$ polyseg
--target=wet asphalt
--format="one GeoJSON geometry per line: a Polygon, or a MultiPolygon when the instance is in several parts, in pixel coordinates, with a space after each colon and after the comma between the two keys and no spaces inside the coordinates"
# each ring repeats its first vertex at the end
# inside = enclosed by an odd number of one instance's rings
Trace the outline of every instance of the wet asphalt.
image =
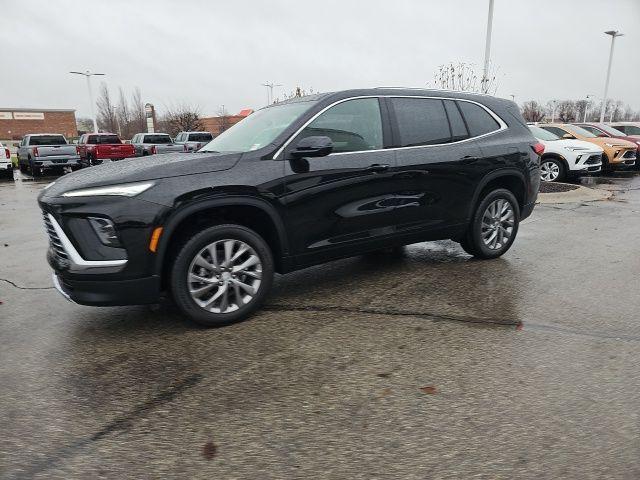
{"type": "Polygon", "coordinates": [[[0,179],[0,448],[0,478],[29,478],[412,479],[559,479],[631,479],[640,478],[640,176],[624,175],[598,181],[598,187],[615,191],[611,201],[538,206],[521,227],[515,246],[502,259],[474,261],[453,242],[423,243],[392,252],[343,260],[280,277],[264,309],[246,322],[215,330],[200,329],[186,322],[172,306],[96,308],[68,304],[53,288],[44,255],[47,243],[35,198],[50,178],[35,182],[16,173],[17,180],[0,179]]]}

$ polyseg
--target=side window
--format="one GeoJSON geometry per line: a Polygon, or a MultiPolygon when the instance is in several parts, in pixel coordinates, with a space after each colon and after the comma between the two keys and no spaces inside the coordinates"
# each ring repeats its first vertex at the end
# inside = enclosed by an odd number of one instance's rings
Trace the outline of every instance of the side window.
{"type": "Polygon", "coordinates": [[[400,146],[404,147],[409,146],[430,145],[448,143],[452,140],[447,118],[442,100],[436,99],[408,98],[392,98],[391,102],[398,124],[400,146]]]}
{"type": "Polygon", "coordinates": [[[560,138],[564,138],[562,137],[568,133],[562,129],[557,127],[547,126],[539,126],[542,128],[560,137],[560,138]]]}
{"type": "Polygon", "coordinates": [[[452,141],[459,141],[468,138],[469,136],[467,129],[462,116],[455,102],[451,100],[444,100],[445,109],[448,117],[452,135],[452,141]]]}
{"type": "Polygon", "coordinates": [[[297,139],[313,136],[327,136],[333,141],[334,147],[333,151],[337,153],[342,152],[364,151],[383,148],[383,142],[382,123],[378,98],[365,98],[361,99],[348,100],[332,107],[319,116],[300,133],[297,139]]]}
{"type": "Polygon", "coordinates": [[[581,129],[582,128],[599,137],[606,137],[606,135],[601,131],[596,128],[589,126],[581,125],[581,129]]]}
{"type": "Polygon", "coordinates": [[[469,132],[472,137],[478,136],[498,130],[500,126],[496,120],[483,108],[476,104],[464,101],[458,101],[457,103],[466,121],[469,132]]]}

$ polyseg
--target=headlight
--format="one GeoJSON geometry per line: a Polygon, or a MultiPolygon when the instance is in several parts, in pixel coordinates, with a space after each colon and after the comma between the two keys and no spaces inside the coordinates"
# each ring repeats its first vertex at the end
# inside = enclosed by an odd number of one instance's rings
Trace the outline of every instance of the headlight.
{"type": "Polygon", "coordinates": [[[76,197],[99,196],[120,196],[133,197],[145,191],[153,186],[154,182],[144,182],[142,183],[133,183],[129,184],[113,185],[76,190],[69,191],[62,194],[63,197],[76,197]]]}
{"type": "Polygon", "coordinates": [[[613,147],[615,145],[610,143],[605,143],[605,145],[609,147],[613,147]]]}

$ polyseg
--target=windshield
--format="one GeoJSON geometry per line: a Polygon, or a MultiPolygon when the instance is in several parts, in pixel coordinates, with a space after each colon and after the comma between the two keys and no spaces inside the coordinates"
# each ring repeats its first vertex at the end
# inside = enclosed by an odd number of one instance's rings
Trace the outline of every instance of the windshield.
{"type": "Polygon", "coordinates": [[[626,136],[626,134],[614,128],[607,125],[601,124],[599,124],[597,128],[613,136],[626,136]]]}
{"type": "Polygon", "coordinates": [[[594,134],[580,127],[573,125],[563,125],[563,128],[572,133],[576,135],[581,136],[587,138],[597,138],[597,135],[594,134]]]}
{"type": "Polygon", "coordinates": [[[201,133],[195,133],[189,134],[189,136],[188,141],[195,142],[208,142],[212,140],[212,134],[210,133],[205,132],[201,133]]]}
{"type": "Polygon", "coordinates": [[[145,135],[144,139],[144,143],[153,144],[168,144],[172,143],[171,137],[170,136],[165,134],[166,135],[145,135]]]}
{"type": "Polygon", "coordinates": [[[550,132],[539,127],[533,126],[528,126],[533,135],[540,140],[548,141],[552,141],[559,140],[560,137],[550,132]]]}
{"type": "Polygon", "coordinates": [[[304,112],[313,106],[316,102],[304,101],[273,106],[257,111],[222,133],[202,148],[199,152],[218,152],[222,153],[235,152],[246,152],[256,150],[269,144],[304,112]]]}
{"type": "Polygon", "coordinates": [[[30,137],[29,145],[39,146],[54,145],[66,145],[67,143],[63,135],[39,135],[37,136],[30,137]]]}

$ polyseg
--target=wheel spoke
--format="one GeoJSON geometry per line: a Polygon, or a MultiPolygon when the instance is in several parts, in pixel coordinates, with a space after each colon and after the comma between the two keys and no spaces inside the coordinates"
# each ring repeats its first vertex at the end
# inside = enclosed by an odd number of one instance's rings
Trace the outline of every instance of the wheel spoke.
{"type": "Polygon", "coordinates": [[[243,297],[238,284],[234,282],[233,288],[235,293],[236,303],[238,307],[239,307],[245,304],[244,303],[243,297]]]}
{"type": "Polygon", "coordinates": [[[249,248],[247,245],[243,244],[241,246],[232,257],[231,261],[234,262],[239,258],[250,249],[249,248]]]}
{"type": "Polygon", "coordinates": [[[206,293],[210,291],[214,288],[218,286],[219,285],[213,284],[209,284],[202,287],[194,289],[189,290],[192,295],[194,295],[198,296],[204,293],[206,293]]]}
{"type": "Polygon", "coordinates": [[[261,271],[254,271],[246,270],[238,273],[251,277],[255,279],[261,279],[262,275],[261,276],[261,271]]]}
{"type": "Polygon", "coordinates": [[[189,275],[189,280],[193,282],[208,283],[213,283],[218,281],[216,280],[211,278],[207,278],[191,273],[189,275]]]}
{"type": "Polygon", "coordinates": [[[207,308],[220,298],[225,292],[228,288],[227,285],[222,285],[224,286],[219,287],[217,292],[201,306],[204,308],[207,308]]]}
{"type": "Polygon", "coordinates": [[[195,264],[208,270],[213,271],[217,268],[216,267],[210,263],[200,254],[195,258],[195,264]]]}
{"type": "Polygon", "coordinates": [[[220,309],[221,313],[224,313],[229,307],[229,290],[226,284],[224,287],[223,293],[223,297],[220,304],[220,309]]]}
{"type": "Polygon", "coordinates": [[[238,266],[234,266],[232,270],[234,272],[241,272],[252,266],[253,266],[259,263],[259,258],[255,255],[251,255],[245,262],[238,266]]]}
{"type": "Polygon", "coordinates": [[[253,286],[245,284],[246,283],[241,282],[238,280],[232,280],[234,286],[240,287],[251,295],[255,295],[255,290],[253,286]]]}
{"type": "Polygon", "coordinates": [[[217,271],[219,270],[220,266],[218,261],[217,250],[217,244],[212,244],[207,248],[212,259],[212,263],[216,270],[217,271]]]}

